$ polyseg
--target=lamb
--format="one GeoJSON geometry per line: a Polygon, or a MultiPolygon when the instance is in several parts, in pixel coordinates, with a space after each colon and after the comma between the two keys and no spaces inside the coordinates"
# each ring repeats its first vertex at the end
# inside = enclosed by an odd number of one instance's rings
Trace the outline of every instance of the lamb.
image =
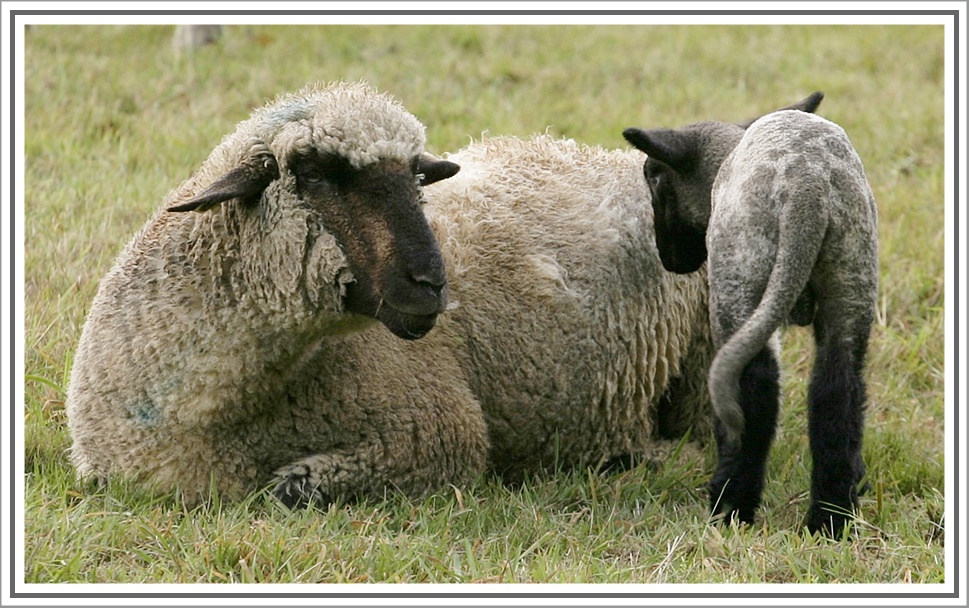
{"type": "Polygon", "coordinates": [[[679,129],[625,130],[625,138],[649,156],[643,168],[655,208],[657,246],[665,268],[677,273],[692,273],[709,257],[710,313],[716,355],[710,370],[709,386],[714,409],[719,465],[710,485],[713,514],[751,523],[763,492],[766,459],[774,434],[779,404],[779,373],[776,331],[785,321],[813,326],[817,352],[808,394],[810,442],[813,460],[811,502],[805,523],[809,531],[838,536],[849,527],[866,474],[861,452],[865,402],[864,363],[876,305],[878,274],[877,217],[875,201],[861,162],[842,127],[813,114],[823,97],[819,91],[801,102],[742,125],[703,121],[679,129]]]}
{"type": "Polygon", "coordinates": [[[290,508],[354,498],[381,498],[388,490],[418,496],[468,482],[490,468],[514,478],[558,465],[592,465],[623,457],[663,457],[689,430],[701,438],[710,426],[705,373],[712,355],[703,278],[661,273],[637,153],[589,148],[545,137],[487,139],[441,161],[424,153],[424,127],[398,103],[362,85],[335,84],[285,96],[257,111],[215,149],[199,171],[169,195],[156,216],[135,236],[101,284],[82,333],[67,393],[73,462],[82,478],[126,477],[193,504],[217,492],[223,499],[238,499],[265,488],[290,508]]]}

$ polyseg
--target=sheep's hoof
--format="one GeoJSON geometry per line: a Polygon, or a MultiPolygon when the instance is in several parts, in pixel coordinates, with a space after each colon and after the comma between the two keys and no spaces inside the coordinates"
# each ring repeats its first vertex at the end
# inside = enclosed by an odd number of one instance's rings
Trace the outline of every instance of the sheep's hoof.
{"type": "Polygon", "coordinates": [[[319,482],[306,465],[297,464],[277,471],[278,480],[272,491],[275,497],[290,510],[302,509],[312,506],[325,506],[331,502],[330,498],[319,489],[319,482]]]}
{"type": "Polygon", "coordinates": [[[804,525],[811,535],[819,533],[823,536],[831,538],[840,538],[851,535],[854,517],[850,511],[836,506],[819,503],[815,503],[810,506],[804,525]]]}
{"type": "Polygon", "coordinates": [[[756,512],[759,507],[761,490],[759,484],[753,487],[747,486],[734,479],[723,478],[719,474],[709,485],[711,518],[723,524],[729,524],[733,521],[739,524],[753,524],[756,512]]]}
{"type": "Polygon", "coordinates": [[[755,509],[737,509],[734,505],[719,503],[712,507],[711,512],[711,521],[723,525],[730,525],[732,522],[738,525],[752,525],[754,521],[755,509]]]}

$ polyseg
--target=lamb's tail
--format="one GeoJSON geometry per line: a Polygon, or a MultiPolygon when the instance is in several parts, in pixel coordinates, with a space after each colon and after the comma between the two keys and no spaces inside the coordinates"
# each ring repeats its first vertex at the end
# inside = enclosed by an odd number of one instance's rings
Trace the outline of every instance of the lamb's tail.
{"type": "Polygon", "coordinates": [[[817,259],[828,223],[815,212],[814,217],[782,216],[777,254],[763,297],[753,313],[716,353],[709,375],[709,389],[715,415],[720,422],[728,445],[738,445],[745,426],[744,414],[738,399],[740,377],[747,365],[765,346],[772,335],[785,321],[799,296],[805,288],[817,259]]]}

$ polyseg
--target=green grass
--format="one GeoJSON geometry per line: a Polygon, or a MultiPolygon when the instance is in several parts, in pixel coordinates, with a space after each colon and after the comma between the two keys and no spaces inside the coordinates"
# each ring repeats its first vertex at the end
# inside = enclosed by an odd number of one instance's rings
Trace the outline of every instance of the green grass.
{"type": "Polygon", "coordinates": [[[943,31],[941,26],[487,26],[230,26],[219,44],[179,58],[170,51],[171,27],[37,26],[26,35],[26,235],[25,580],[29,582],[136,582],[705,583],[935,583],[945,581],[944,431],[943,287],[943,198],[943,31]],[[643,467],[608,476],[579,470],[527,481],[522,488],[506,488],[491,477],[419,502],[392,495],[378,503],[334,505],[328,511],[288,512],[262,493],[241,504],[211,503],[187,512],[167,497],[152,498],[120,482],[99,490],[77,483],[65,454],[69,443],[63,404],[73,351],[96,286],[121,248],[157,205],[255,105],[312,80],[363,79],[396,96],[427,125],[430,151],[455,151],[482,133],[528,135],[544,131],[607,147],[624,147],[620,133],[628,126],[675,126],[701,119],[745,119],[823,89],[827,94],[820,113],[844,125],[865,163],[880,209],[881,307],[871,344],[868,378],[870,399],[865,450],[874,491],[863,499],[858,532],[852,541],[821,540],[800,534],[810,476],[804,396],[812,349],[808,331],[794,328],[785,335],[785,403],[759,524],[747,529],[721,529],[707,525],[705,483],[714,463],[713,449],[650,469],[643,467]]]}

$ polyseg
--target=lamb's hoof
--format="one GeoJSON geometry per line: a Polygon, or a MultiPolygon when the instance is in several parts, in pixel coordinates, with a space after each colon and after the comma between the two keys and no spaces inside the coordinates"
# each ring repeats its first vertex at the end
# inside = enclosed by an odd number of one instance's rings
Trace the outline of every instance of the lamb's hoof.
{"type": "Polygon", "coordinates": [[[728,525],[732,522],[749,525],[753,524],[756,512],[759,506],[759,492],[755,491],[742,492],[737,482],[725,481],[714,481],[710,483],[711,519],[721,524],[728,525]]]}
{"type": "Polygon", "coordinates": [[[810,534],[819,534],[826,537],[839,539],[852,534],[854,517],[852,513],[843,508],[825,504],[815,503],[810,506],[805,522],[805,526],[810,534]]]}
{"type": "Polygon", "coordinates": [[[742,509],[730,504],[720,504],[718,503],[711,508],[711,521],[723,525],[729,525],[732,523],[739,525],[752,525],[754,521],[755,509],[742,509]]]}
{"type": "Polygon", "coordinates": [[[319,490],[319,481],[314,479],[308,466],[302,465],[293,465],[277,471],[277,482],[272,491],[275,497],[284,505],[291,510],[304,509],[310,506],[325,506],[331,502],[328,496],[319,490]]]}

